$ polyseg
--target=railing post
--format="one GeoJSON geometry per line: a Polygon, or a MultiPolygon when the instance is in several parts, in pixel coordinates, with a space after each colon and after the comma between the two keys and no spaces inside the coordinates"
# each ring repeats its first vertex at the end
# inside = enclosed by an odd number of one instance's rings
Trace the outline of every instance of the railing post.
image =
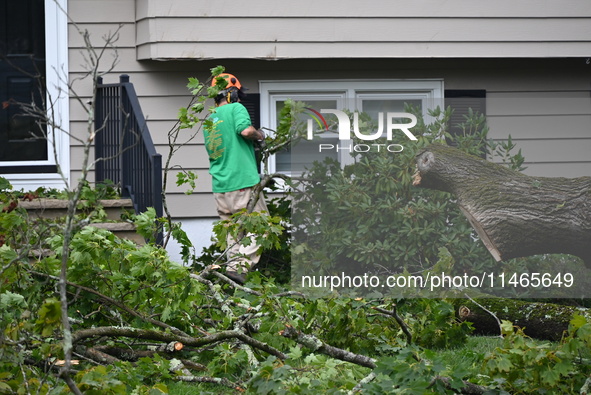
{"type": "MultiPolygon", "coordinates": [[[[156,154],[152,156],[152,181],[151,179],[152,187],[152,198],[153,206],[156,212],[156,216],[159,218],[163,216],[162,187],[162,158],[161,154],[156,154]]],[[[159,246],[163,244],[163,234],[161,226],[158,227],[158,232],[156,236],[156,242],[159,246]]]]}
{"type": "MultiPolygon", "coordinates": [[[[120,86],[120,99],[119,108],[120,116],[119,139],[122,143],[122,151],[120,157],[121,184],[122,196],[128,198],[132,198],[130,189],[129,188],[129,181],[132,164],[129,159],[132,141],[131,143],[128,131],[129,125],[129,111],[127,91],[125,85],[125,84],[129,83],[129,75],[123,74],[119,76],[120,86]]],[[[134,201],[134,205],[137,212],[137,203],[134,201]]]]}
{"type": "MultiPolygon", "coordinates": [[[[95,112],[95,125],[94,123],[95,131],[95,158],[104,158],[104,148],[102,131],[105,121],[103,91],[101,88],[103,81],[103,77],[98,77],[96,83],[95,112]]],[[[97,160],[95,168],[95,178],[96,182],[101,182],[105,180],[104,169],[104,165],[103,160],[97,160]]]]}

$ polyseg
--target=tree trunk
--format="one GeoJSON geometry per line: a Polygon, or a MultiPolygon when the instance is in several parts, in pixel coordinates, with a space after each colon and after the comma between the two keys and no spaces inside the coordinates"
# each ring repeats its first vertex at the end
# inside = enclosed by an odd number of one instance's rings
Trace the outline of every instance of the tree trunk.
{"type": "Polygon", "coordinates": [[[532,177],[509,169],[502,165],[493,163],[436,142],[420,152],[416,158],[418,171],[415,175],[414,185],[449,192],[455,195],[460,209],[468,219],[496,261],[547,253],[565,253],[581,257],[587,265],[591,265],[591,177],[567,178],[532,177]]]}
{"type": "Polygon", "coordinates": [[[493,313],[500,320],[507,320],[522,328],[525,334],[533,338],[556,341],[560,340],[568,328],[570,321],[575,314],[582,315],[590,319],[591,315],[588,309],[551,303],[531,302],[507,299],[480,299],[476,301],[481,307],[467,299],[454,299],[454,303],[458,316],[461,320],[471,322],[475,329],[475,334],[484,335],[500,335],[500,328],[495,318],[488,312],[482,309],[483,307],[493,313]]]}

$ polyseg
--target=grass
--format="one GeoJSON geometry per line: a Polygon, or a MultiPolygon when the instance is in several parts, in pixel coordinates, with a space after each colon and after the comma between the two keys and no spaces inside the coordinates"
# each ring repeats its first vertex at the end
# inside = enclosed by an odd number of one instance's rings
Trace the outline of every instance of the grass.
{"type": "Polygon", "coordinates": [[[212,394],[210,395],[237,394],[238,392],[228,388],[213,384],[192,383],[182,382],[176,382],[167,385],[169,390],[169,395],[197,395],[195,394],[203,395],[212,394]]]}
{"type": "Polygon", "coordinates": [[[470,336],[463,347],[439,351],[437,352],[441,358],[441,360],[449,361],[448,370],[452,371],[455,368],[462,366],[471,366],[477,368],[483,361],[486,354],[492,352],[498,347],[503,347],[503,339],[497,336],[493,337],[483,336],[470,336]]]}

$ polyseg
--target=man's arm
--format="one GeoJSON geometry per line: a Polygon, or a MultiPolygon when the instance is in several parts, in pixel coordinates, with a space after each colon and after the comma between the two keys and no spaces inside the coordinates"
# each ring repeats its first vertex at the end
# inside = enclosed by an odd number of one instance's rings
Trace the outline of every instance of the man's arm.
{"type": "Polygon", "coordinates": [[[263,132],[259,130],[258,130],[252,126],[249,126],[240,133],[244,138],[251,140],[259,141],[264,140],[265,137],[263,132]]]}

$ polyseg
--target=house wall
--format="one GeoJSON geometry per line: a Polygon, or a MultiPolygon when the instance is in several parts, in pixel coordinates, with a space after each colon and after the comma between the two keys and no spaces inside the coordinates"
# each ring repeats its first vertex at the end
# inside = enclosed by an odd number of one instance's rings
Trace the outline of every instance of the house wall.
{"type": "MultiPolygon", "coordinates": [[[[121,27],[116,45],[118,62],[104,78],[105,82],[117,82],[119,74],[128,74],[136,90],[153,139],[165,162],[168,155],[167,133],[174,126],[179,108],[187,105],[190,98],[186,86],[188,77],[207,78],[210,68],[220,64],[237,75],[250,92],[257,93],[259,80],[338,79],[389,79],[442,78],[446,89],[486,89],[486,110],[492,138],[501,140],[511,136],[526,157],[527,174],[542,176],[582,176],[591,174],[591,69],[589,62],[591,30],[591,3],[587,1],[551,2],[525,1],[516,2],[428,1],[431,7],[419,8],[413,3],[403,10],[391,8],[385,11],[370,4],[356,10],[347,10],[336,2],[290,4],[267,1],[226,6],[220,3],[200,4],[187,0],[168,2],[152,0],[69,0],[69,14],[82,30],[88,29],[93,45],[100,46],[102,36],[121,27]],[[275,38],[278,44],[273,56],[264,56],[275,38]],[[357,31],[373,30],[376,35],[365,33],[363,41],[357,41],[357,31]],[[384,24],[381,15],[398,15],[384,24]],[[353,29],[348,27],[355,18],[363,21],[353,29]],[[383,29],[391,24],[399,26],[385,34],[383,29]],[[269,28],[273,25],[282,27],[280,33],[269,28]],[[219,34],[218,25],[227,27],[219,34]],[[248,23],[236,27],[237,21],[248,23]]],[[[172,215],[184,223],[198,246],[208,245],[211,222],[216,218],[203,139],[201,133],[177,152],[169,165],[194,171],[200,176],[195,194],[185,195],[186,187],[175,186],[176,171],[172,169],[167,186],[167,202],[172,215]]],[[[69,56],[70,80],[84,75],[83,42],[71,23],[69,56]]],[[[70,108],[72,134],[78,137],[86,136],[87,115],[72,97],[70,108]]],[[[71,138],[72,178],[80,175],[82,146],[71,138]]],[[[90,82],[83,81],[77,86],[84,99],[90,96],[90,82]]],[[[115,51],[105,53],[105,70],[115,51]]]]}
{"type": "Polygon", "coordinates": [[[523,0],[474,1],[470,0],[425,0],[417,2],[372,1],[368,2],[330,0],[322,1],[305,0],[291,3],[263,0],[255,2],[200,2],[198,6],[191,0],[176,0],[172,2],[157,0],[138,0],[137,14],[138,28],[138,59],[209,59],[224,58],[230,52],[237,58],[279,59],[302,58],[389,58],[393,57],[450,58],[482,57],[486,58],[507,57],[554,57],[577,56],[588,54],[591,48],[591,3],[585,0],[553,1],[523,0]]]}

